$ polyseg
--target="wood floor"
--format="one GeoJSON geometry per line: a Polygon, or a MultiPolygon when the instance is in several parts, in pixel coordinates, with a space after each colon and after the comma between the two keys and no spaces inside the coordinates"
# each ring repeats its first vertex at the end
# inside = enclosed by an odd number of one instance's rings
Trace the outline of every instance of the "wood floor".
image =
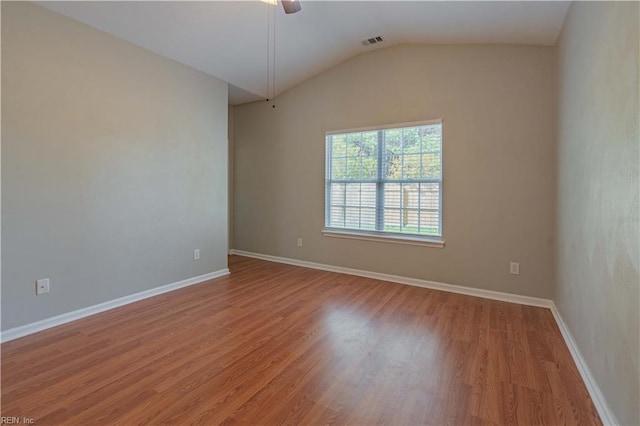
{"type": "Polygon", "coordinates": [[[243,424],[516,424],[601,424],[597,414],[549,310],[400,285],[380,281],[232,256],[230,262],[231,275],[159,296],[3,344],[1,373],[2,415],[33,418],[36,425],[243,424]]]}

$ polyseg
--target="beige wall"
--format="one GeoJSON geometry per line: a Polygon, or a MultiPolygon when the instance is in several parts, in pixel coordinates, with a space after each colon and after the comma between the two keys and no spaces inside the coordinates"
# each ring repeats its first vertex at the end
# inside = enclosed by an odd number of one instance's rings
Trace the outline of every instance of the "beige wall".
{"type": "Polygon", "coordinates": [[[228,169],[229,167],[228,176],[228,220],[228,249],[233,249],[234,213],[233,193],[234,181],[234,128],[233,124],[234,116],[234,107],[231,105],[228,106],[228,169]]]}
{"type": "Polygon", "coordinates": [[[7,329],[154,287],[226,268],[227,243],[227,87],[226,83],[29,3],[2,2],[2,303],[2,329],[7,329]],[[35,279],[50,277],[51,294],[35,296],[35,279]],[[192,249],[201,248],[202,260],[193,262],[192,249]]]}
{"type": "Polygon", "coordinates": [[[639,361],[640,357],[639,325],[640,249],[639,203],[640,187],[638,168],[640,163],[639,92],[639,32],[640,12],[638,3],[605,2],[601,3],[574,3],[569,12],[558,48],[559,145],[558,160],[558,246],[556,303],[600,388],[620,423],[627,425],[640,425],[639,361]]]}
{"type": "Polygon", "coordinates": [[[554,55],[551,47],[501,46],[441,46],[405,45],[381,50],[355,57],[307,81],[276,99],[276,109],[263,102],[234,107],[235,173],[235,249],[525,295],[548,297],[552,295],[554,231],[555,141],[554,55]],[[443,118],[444,249],[400,245],[323,237],[324,213],[324,132],[331,130],[434,119],[443,118]],[[508,274],[510,260],[521,262],[521,276],[508,274]],[[303,237],[304,247],[296,247],[296,237],[303,237]]]}

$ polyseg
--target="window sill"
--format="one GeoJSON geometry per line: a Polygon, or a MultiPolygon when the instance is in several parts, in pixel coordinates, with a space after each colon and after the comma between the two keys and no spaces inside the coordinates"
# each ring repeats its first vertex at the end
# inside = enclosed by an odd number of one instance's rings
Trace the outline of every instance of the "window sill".
{"type": "Polygon", "coordinates": [[[323,236],[330,237],[361,240],[368,241],[381,242],[428,247],[443,248],[445,244],[444,241],[436,239],[431,239],[409,236],[389,235],[343,230],[328,230],[326,229],[322,231],[323,236]]]}

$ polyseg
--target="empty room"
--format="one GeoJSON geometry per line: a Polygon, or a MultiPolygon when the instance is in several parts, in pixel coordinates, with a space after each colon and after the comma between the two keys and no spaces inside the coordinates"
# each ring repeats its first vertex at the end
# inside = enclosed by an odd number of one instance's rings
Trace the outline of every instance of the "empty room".
{"type": "Polygon", "coordinates": [[[0,424],[77,425],[355,424],[359,425],[640,425],[640,2],[487,1],[353,1],[257,0],[249,1],[1,1],[1,219],[0,424]]]}

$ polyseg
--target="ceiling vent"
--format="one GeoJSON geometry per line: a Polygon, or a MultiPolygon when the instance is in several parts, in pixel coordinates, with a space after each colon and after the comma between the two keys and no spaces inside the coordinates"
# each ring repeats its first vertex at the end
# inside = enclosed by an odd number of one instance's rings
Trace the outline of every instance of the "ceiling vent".
{"type": "Polygon", "coordinates": [[[380,43],[384,41],[383,37],[381,36],[376,36],[364,40],[362,41],[362,45],[367,46],[380,43]]]}

